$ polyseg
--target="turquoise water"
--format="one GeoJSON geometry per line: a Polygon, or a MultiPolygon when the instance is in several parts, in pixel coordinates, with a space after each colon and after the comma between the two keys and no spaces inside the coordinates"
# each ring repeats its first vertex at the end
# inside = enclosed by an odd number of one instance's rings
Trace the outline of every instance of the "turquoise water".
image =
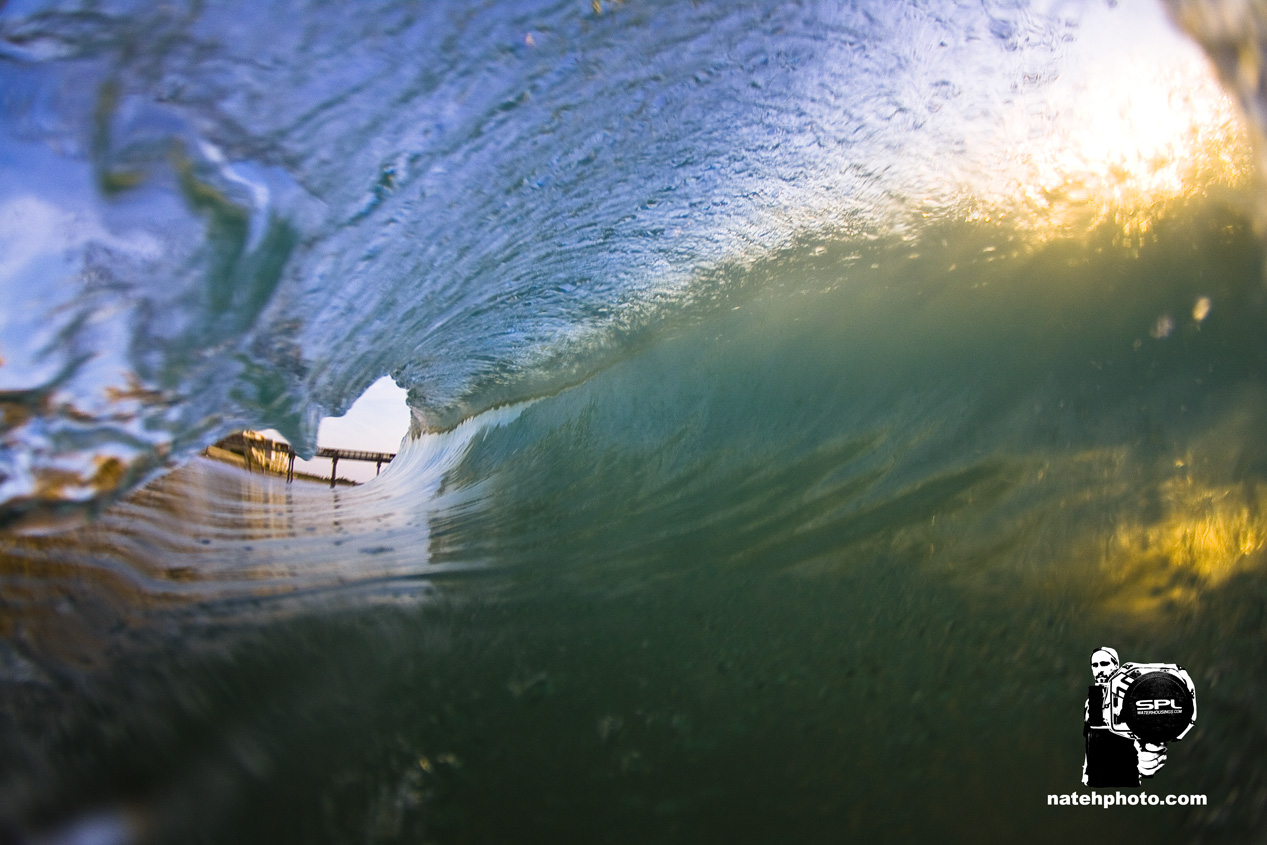
{"type": "Polygon", "coordinates": [[[5,531],[0,548],[0,842],[622,842],[1055,841],[1246,842],[1261,834],[1267,797],[1263,716],[1267,444],[1264,248],[1248,136],[1201,56],[1152,5],[802,5],[753,10],[629,3],[516,6],[383,5],[354,19],[305,3],[270,11],[173,7],[0,9],[5,87],[0,208],[25,234],[6,242],[3,366],[5,531]],[[1198,687],[1199,721],[1146,791],[1208,796],[1206,807],[1053,808],[1046,796],[1079,790],[1088,655],[1107,643],[1129,660],[1182,663],[1198,687]],[[376,482],[339,490],[251,475],[192,455],[233,426],[277,427],[308,449],[318,421],[386,372],[409,389],[416,430],[376,482]],[[1167,105],[1126,148],[1130,120],[1097,135],[1078,120],[1147,107],[1142,78],[1162,89],[1167,105]],[[1119,62],[1126,89],[1078,87],[1086,62],[1119,62]]]}

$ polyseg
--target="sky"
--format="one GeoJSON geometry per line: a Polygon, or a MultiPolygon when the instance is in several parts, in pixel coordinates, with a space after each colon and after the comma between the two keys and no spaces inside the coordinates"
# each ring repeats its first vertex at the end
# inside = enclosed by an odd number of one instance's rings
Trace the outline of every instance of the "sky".
{"type": "MultiPolygon", "coordinates": [[[[342,417],[325,417],[320,423],[318,431],[318,446],[367,451],[396,453],[409,428],[410,415],[406,402],[407,392],[396,385],[390,377],[384,376],[371,385],[342,417]]],[[[375,464],[356,461],[341,461],[338,468],[338,476],[361,482],[367,481],[375,476],[375,464]]],[[[331,463],[329,459],[315,459],[310,461],[296,460],[295,471],[328,477],[331,463]]],[[[276,439],[283,439],[274,431],[264,432],[276,439]]]]}
{"type": "Polygon", "coordinates": [[[409,427],[410,416],[406,403],[407,392],[396,385],[390,377],[384,376],[372,384],[342,417],[326,417],[320,423],[318,434],[318,446],[325,447],[396,453],[409,427]]]}

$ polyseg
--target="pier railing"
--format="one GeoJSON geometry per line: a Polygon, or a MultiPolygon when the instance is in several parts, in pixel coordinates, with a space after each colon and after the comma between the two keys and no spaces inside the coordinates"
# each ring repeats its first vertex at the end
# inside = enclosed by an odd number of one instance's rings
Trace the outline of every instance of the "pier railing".
{"type": "MultiPolygon", "coordinates": [[[[294,480],[296,455],[290,444],[272,440],[256,432],[246,431],[231,435],[215,444],[217,448],[241,457],[247,470],[285,476],[289,484],[294,480]]],[[[337,468],[339,460],[371,462],[376,464],[376,475],[380,472],[383,464],[391,462],[396,454],[391,453],[323,447],[318,449],[315,457],[332,459],[330,485],[334,488],[337,478],[337,468]]]]}

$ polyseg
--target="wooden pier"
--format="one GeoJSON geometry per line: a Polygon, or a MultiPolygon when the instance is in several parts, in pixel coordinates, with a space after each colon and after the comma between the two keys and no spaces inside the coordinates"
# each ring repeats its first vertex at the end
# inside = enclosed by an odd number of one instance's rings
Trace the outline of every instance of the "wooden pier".
{"type": "MultiPolygon", "coordinates": [[[[288,483],[293,482],[295,475],[294,467],[296,455],[290,444],[273,440],[253,431],[244,431],[232,435],[218,442],[206,453],[214,458],[212,448],[239,457],[248,471],[257,471],[286,477],[288,483]]],[[[339,460],[371,462],[376,464],[376,475],[380,472],[383,464],[391,462],[396,457],[394,453],[341,449],[324,447],[319,449],[314,457],[331,459],[330,488],[335,487],[337,480],[337,468],[339,460]]]]}

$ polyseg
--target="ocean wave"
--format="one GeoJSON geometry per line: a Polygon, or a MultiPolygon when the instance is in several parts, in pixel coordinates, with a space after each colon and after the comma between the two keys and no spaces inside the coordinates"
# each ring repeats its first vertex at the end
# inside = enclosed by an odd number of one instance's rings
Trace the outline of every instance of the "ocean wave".
{"type": "Polygon", "coordinates": [[[0,10],[0,765],[0,839],[43,841],[787,841],[1129,838],[1242,842],[1263,828],[1263,635],[1267,413],[1263,218],[1256,161],[1259,34],[1247,4],[1004,2],[717,4],[606,2],[359,4],[355,15],[299,0],[280,4],[9,3],[0,10]],[[1180,791],[1207,791],[1211,806],[1166,814],[1039,814],[1045,795],[1078,785],[1078,708],[1088,649],[1110,641],[1135,659],[1183,662],[1200,690],[1202,721],[1161,773],[1180,791]],[[356,488],[291,482],[197,456],[236,427],[276,428],[308,455],[319,423],[384,373],[409,390],[414,429],[379,477],[356,488]]]}
{"type": "Polygon", "coordinates": [[[1177,38],[1152,6],[961,4],[922,6],[809,4],[731,10],[704,4],[488,6],[379,4],[348,20],[303,2],[272,7],[37,4],[6,9],[0,17],[5,95],[3,213],[16,240],[6,248],[3,368],[5,423],[0,490],[5,524],[35,526],[92,509],[237,427],[275,427],[308,454],[321,416],[339,413],[383,373],[407,388],[423,429],[444,430],[479,412],[579,383],[658,325],[727,304],[735,269],[795,243],[900,233],[919,240],[926,219],[1014,219],[1051,233],[1125,216],[1125,236],[1139,235],[1159,202],[1243,180],[1248,152],[1232,107],[1211,81],[1195,48],[1177,38]],[[1133,47],[1103,43],[1129,18],[1133,47]]]}

